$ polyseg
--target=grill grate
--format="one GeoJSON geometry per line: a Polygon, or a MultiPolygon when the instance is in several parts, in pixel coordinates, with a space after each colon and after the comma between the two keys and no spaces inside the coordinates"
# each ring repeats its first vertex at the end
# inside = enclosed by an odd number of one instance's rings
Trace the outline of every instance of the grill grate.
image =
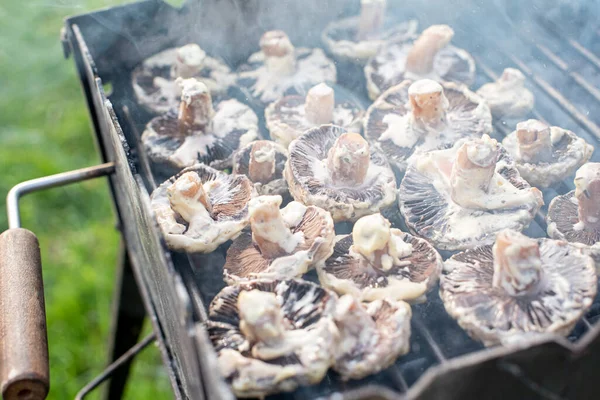
{"type": "MultiPolygon", "coordinates": [[[[597,148],[591,161],[600,161],[600,116],[588,111],[600,107],[600,90],[596,87],[600,80],[595,74],[600,70],[600,59],[583,45],[538,18],[517,23],[497,7],[496,12],[486,14],[486,32],[481,31],[471,15],[451,24],[464,30],[457,30],[454,42],[471,53],[477,62],[477,75],[474,89],[496,78],[504,68],[512,66],[521,70],[527,77],[529,89],[535,94],[536,106],[529,117],[573,130],[597,148]],[[494,33],[510,32],[511,40],[494,43],[494,33]],[[535,42],[530,37],[541,39],[535,42]]],[[[267,397],[274,399],[311,399],[361,387],[367,384],[378,384],[404,394],[430,367],[442,365],[453,358],[483,349],[481,344],[472,340],[446,312],[436,288],[428,294],[427,302],[413,306],[412,332],[410,351],[389,368],[375,375],[361,380],[344,382],[335,372],[330,372],[320,384],[301,388],[294,392],[267,397]]],[[[212,299],[224,285],[222,274],[224,247],[209,255],[190,255],[179,253],[172,254],[175,266],[182,275],[191,294],[196,316],[200,322],[206,319],[206,308],[212,299]]],[[[544,199],[546,203],[525,233],[533,237],[546,237],[545,217],[548,203],[554,197],[574,189],[572,181],[566,180],[545,191],[544,199]]],[[[123,111],[137,139],[139,163],[150,192],[158,185],[139,142],[142,125],[124,106],[123,111]]],[[[577,341],[600,317],[600,301],[598,296],[590,310],[567,339],[577,341]]],[[[502,121],[494,120],[494,136],[500,140],[515,128],[502,121]]],[[[534,391],[545,397],[553,397],[544,387],[532,387],[534,391]]],[[[427,21],[424,15],[419,15],[421,27],[444,21],[427,21]]],[[[308,274],[308,279],[317,280],[314,271],[308,274]]]]}

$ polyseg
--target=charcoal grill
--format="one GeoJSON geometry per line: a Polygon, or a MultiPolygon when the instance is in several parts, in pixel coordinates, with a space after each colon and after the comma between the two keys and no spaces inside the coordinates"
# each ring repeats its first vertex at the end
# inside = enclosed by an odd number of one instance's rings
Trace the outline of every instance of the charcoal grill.
{"type": "MultiPolygon", "coordinates": [[[[277,28],[286,30],[295,44],[319,47],[320,32],[329,20],[358,12],[358,1],[320,0],[220,0],[190,1],[178,10],[163,1],[146,1],[67,18],[62,37],[65,55],[75,60],[96,135],[99,150],[106,165],[27,182],[14,187],[8,198],[10,228],[18,228],[18,197],[27,192],[107,174],[115,204],[124,246],[117,298],[110,367],[80,392],[80,398],[109,377],[108,398],[121,397],[131,359],[144,345],[157,341],[176,399],[226,399],[234,397],[216,369],[216,356],[206,333],[207,305],[222,286],[222,252],[197,256],[168,252],[149,207],[149,194],[157,183],[139,143],[140,133],[150,116],[135,103],[130,80],[131,71],[143,59],[169,47],[197,41],[208,53],[219,55],[235,67],[255,49],[260,35],[266,30],[277,28]],[[145,312],[152,322],[153,334],[136,344],[145,312]]],[[[469,338],[446,313],[435,289],[424,304],[413,306],[411,350],[390,368],[363,380],[344,382],[332,372],[320,384],[271,398],[309,399],[321,397],[341,398],[422,399],[508,398],[531,399],[600,398],[600,387],[594,380],[600,360],[600,299],[596,301],[568,338],[553,336],[521,341],[510,346],[487,349],[469,338]]],[[[523,2],[516,0],[481,2],[462,0],[407,1],[391,2],[390,8],[399,20],[417,18],[422,28],[434,23],[447,23],[457,31],[453,41],[473,54],[477,63],[476,87],[495,78],[507,66],[517,67],[528,77],[527,85],[536,95],[536,107],[530,116],[575,131],[597,149],[592,161],[600,161],[600,91],[600,14],[593,2],[574,4],[562,0],[523,2]]],[[[0,250],[2,274],[0,304],[5,317],[0,323],[4,341],[0,375],[5,398],[44,398],[49,383],[40,261],[36,238],[25,230],[10,230],[3,234],[0,250]]],[[[352,67],[339,64],[340,81],[365,99],[364,84],[347,76],[352,67]]],[[[525,233],[535,237],[545,236],[545,206],[525,233]]],[[[574,188],[567,179],[546,192],[545,202],[574,188]]],[[[494,135],[501,139],[514,127],[496,119],[494,135]]]]}

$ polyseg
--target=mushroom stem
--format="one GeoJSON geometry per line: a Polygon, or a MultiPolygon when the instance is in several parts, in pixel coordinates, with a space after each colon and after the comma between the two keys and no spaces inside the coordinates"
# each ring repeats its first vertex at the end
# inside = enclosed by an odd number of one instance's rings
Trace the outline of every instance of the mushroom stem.
{"type": "Polygon", "coordinates": [[[454,35],[454,31],[447,25],[433,25],[423,31],[419,37],[414,43],[407,56],[406,61],[406,70],[419,76],[423,76],[428,74],[433,71],[434,59],[438,52],[446,46],[451,40],[454,35]]]}
{"type": "Polygon", "coordinates": [[[300,232],[293,235],[284,221],[279,208],[282,201],[282,196],[260,196],[249,201],[249,212],[252,237],[264,257],[272,259],[291,254],[294,250],[303,240],[303,234],[300,232]]]}
{"type": "Polygon", "coordinates": [[[205,84],[193,78],[187,79],[178,78],[176,82],[180,86],[182,91],[178,119],[179,130],[182,133],[194,132],[205,129],[211,122],[214,112],[212,104],[212,99],[209,90],[205,84]]]}
{"type": "Polygon", "coordinates": [[[169,198],[169,203],[174,211],[181,215],[182,218],[191,225],[194,220],[210,218],[210,214],[212,210],[211,203],[200,179],[197,173],[189,171],[183,174],[170,186],[167,189],[167,194],[169,198]]]}
{"type": "Polygon", "coordinates": [[[175,63],[173,71],[173,77],[190,78],[198,74],[202,69],[206,54],[197,44],[187,44],[177,49],[175,63]]]}
{"type": "Polygon", "coordinates": [[[261,140],[253,143],[250,152],[250,158],[248,168],[248,177],[252,182],[265,184],[271,181],[275,173],[276,165],[276,160],[275,158],[276,152],[272,141],[261,140]]]}
{"type": "Polygon", "coordinates": [[[238,297],[237,303],[240,319],[240,330],[252,344],[258,342],[270,345],[275,345],[283,340],[285,331],[283,313],[280,305],[275,294],[270,292],[263,292],[255,289],[248,291],[241,291],[238,297]]]}
{"type": "Polygon", "coordinates": [[[443,87],[438,83],[429,79],[423,79],[417,81],[410,85],[408,92],[411,111],[411,117],[412,123],[422,130],[429,132],[433,131],[438,133],[446,124],[446,112],[449,107],[449,102],[444,94],[443,87]]]}
{"type": "Polygon", "coordinates": [[[502,74],[497,81],[503,88],[508,88],[523,87],[525,82],[525,77],[521,71],[517,69],[513,68],[505,68],[502,74]]]}
{"type": "Polygon", "coordinates": [[[379,31],[383,25],[387,0],[361,0],[361,8],[358,31],[356,35],[356,40],[360,41],[362,40],[366,40],[370,35],[379,31]]]}
{"type": "Polygon", "coordinates": [[[600,229],[600,163],[587,163],[578,169],[574,182],[576,187],[575,194],[578,201],[578,215],[580,223],[585,227],[591,229],[600,229]]]}
{"type": "Polygon", "coordinates": [[[501,288],[505,290],[510,296],[516,296],[529,293],[534,286],[540,281],[542,273],[542,266],[538,242],[518,232],[510,230],[504,230],[497,234],[495,243],[493,247],[494,265],[494,269],[492,282],[494,287],[501,288]]]}
{"type": "Polygon", "coordinates": [[[285,32],[278,30],[265,32],[260,40],[260,46],[262,51],[265,56],[265,64],[270,74],[279,75],[292,75],[295,71],[296,67],[295,50],[293,46],[285,32]]]}
{"type": "Polygon", "coordinates": [[[328,154],[327,164],[332,182],[337,185],[352,186],[359,185],[364,182],[368,171],[370,160],[370,152],[368,143],[359,133],[345,133],[338,137],[328,154]]]}
{"type": "Polygon", "coordinates": [[[450,178],[451,192],[452,199],[459,205],[466,207],[472,203],[472,198],[483,191],[487,193],[492,178],[494,174],[499,152],[497,140],[491,139],[488,135],[484,135],[481,139],[470,140],[462,145],[458,150],[455,160],[453,164],[450,178]]]}
{"type": "MultiPolygon", "coordinates": [[[[363,343],[369,341],[364,339],[371,338],[376,332],[376,323],[361,305],[358,300],[351,295],[347,294],[340,297],[336,304],[334,315],[335,323],[341,334],[341,338],[358,341],[363,343]]],[[[344,343],[341,343],[338,348],[345,349],[344,343]]]]}
{"type": "Polygon", "coordinates": [[[335,104],[334,95],[334,90],[325,83],[320,83],[309,90],[306,97],[305,104],[305,111],[306,119],[311,123],[317,125],[332,123],[335,104]]]}
{"type": "Polygon", "coordinates": [[[380,214],[374,214],[360,218],[355,224],[352,231],[353,244],[352,251],[356,252],[366,259],[375,268],[385,271],[390,270],[393,266],[401,263],[401,259],[412,254],[412,246],[402,240],[392,233],[390,222],[380,214]]]}
{"type": "Polygon", "coordinates": [[[550,161],[553,150],[551,136],[551,128],[543,122],[533,119],[518,123],[516,133],[519,149],[519,154],[522,160],[528,162],[533,162],[550,161]]]}

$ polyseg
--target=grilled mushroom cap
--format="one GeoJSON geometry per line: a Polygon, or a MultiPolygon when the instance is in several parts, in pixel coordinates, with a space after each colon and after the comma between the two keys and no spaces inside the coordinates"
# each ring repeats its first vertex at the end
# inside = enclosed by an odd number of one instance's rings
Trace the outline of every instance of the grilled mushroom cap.
{"type": "Polygon", "coordinates": [[[205,85],[194,79],[178,80],[182,88],[182,99],[178,113],[174,110],[153,119],[148,123],[142,137],[142,141],[151,160],[160,166],[178,171],[183,168],[200,162],[214,167],[225,168],[230,166],[232,154],[238,147],[243,146],[256,138],[258,134],[258,119],[255,113],[246,105],[234,99],[217,102],[213,105],[209,91],[205,85]]]}
{"type": "Polygon", "coordinates": [[[468,85],[473,82],[475,74],[475,63],[472,57],[464,50],[448,45],[454,34],[453,30],[447,25],[433,25],[423,31],[417,39],[411,37],[404,40],[393,41],[382,47],[376,55],[370,59],[365,68],[365,73],[369,96],[373,101],[384,91],[406,79],[417,79],[428,78],[441,81],[464,83],[468,85]]]}
{"type": "Polygon", "coordinates": [[[334,89],[321,82],[310,89],[305,97],[300,95],[286,96],[268,106],[265,111],[266,124],[272,139],[287,148],[292,141],[301,135],[307,130],[325,124],[332,123],[347,129],[360,130],[362,123],[363,110],[358,103],[342,99],[336,102],[334,95],[334,89]]]}
{"type": "Polygon", "coordinates": [[[283,176],[283,171],[287,157],[287,150],[283,147],[271,141],[265,140],[259,140],[250,143],[242,148],[234,155],[232,172],[235,174],[244,174],[253,182],[256,190],[259,195],[279,195],[283,197],[289,197],[287,184],[283,176]]]}
{"type": "Polygon", "coordinates": [[[327,51],[332,54],[335,59],[352,62],[364,66],[370,58],[376,55],[378,50],[387,42],[393,40],[402,40],[413,37],[419,23],[415,20],[411,20],[401,23],[385,18],[387,0],[361,0],[361,8],[360,15],[334,21],[328,24],[322,34],[321,38],[327,51]]]}
{"type": "Polygon", "coordinates": [[[483,139],[463,139],[450,149],[434,151],[414,156],[401,183],[398,195],[402,212],[410,231],[430,241],[437,249],[456,250],[492,243],[496,233],[503,229],[521,230],[529,224],[543,203],[541,192],[535,188],[531,188],[526,181],[521,178],[511,158],[495,140],[484,134],[483,139]]]}
{"type": "Polygon", "coordinates": [[[156,188],[151,195],[151,205],[168,246],[172,249],[196,253],[207,253],[213,251],[221,244],[238,234],[248,224],[248,203],[254,192],[252,184],[244,175],[228,175],[201,164],[183,170],[156,188]]]}
{"type": "Polygon", "coordinates": [[[577,247],[566,242],[547,239],[530,239],[517,232],[507,230],[499,233],[494,246],[483,246],[454,255],[444,265],[451,272],[441,277],[440,294],[446,309],[471,336],[487,345],[511,342],[533,334],[554,333],[566,336],[592,303],[597,289],[597,278],[592,258],[584,254],[577,247]]]}
{"type": "Polygon", "coordinates": [[[333,367],[345,379],[359,379],[378,372],[390,366],[400,356],[407,353],[409,349],[411,309],[407,303],[395,301],[390,299],[379,299],[367,305],[363,305],[350,295],[344,295],[337,302],[335,313],[335,322],[340,334],[340,338],[335,347],[335,363],[333,367]]]}
{"type": "Polygon", "coordinates": [[[298,280],[275,281],[261,280],[226,287],[212,301],[209,310],[210,318],[207,324],[210,338],[217,351],[220,371],[237,397],[260,397],[271,393],[294,390],[297,386],[317,383],[323,378],[332,361],[332,349],[337,330],[332,320],[336,300],[334,294],[310,282],[298,280]]]}
{"type": "Polygon", "coordinates": [[[442,258],[434,248],[426,241],[390,227],[390,223],[378,213],[363,217],[356,222],[351,235],[338,236],[332,255],[325,264],[317,265],[319,279],[322,285],[335,291],[339,294],[349,294],[363,301],[372,301],[380,299],[413,301],[417,302],[424,300],[426,294],[436,283],[442,268],[442,258]]]}
{"type": "Polygon", "coordinates": [[[242,280],[261,278],[283,279],[296,277],[306,273],[309,267],[322,261],[331,255],[335,236],[333,222],[329,213],[315,206],[308,207],[296,202],[291,202],[284,209],[279,209],[282,200],[281,196],[261,196],[251,200],[249,204],[250,226],[252,230],[246,230],[235,240],[228,250],[224,270],[224,280],[230,284],[242,280]]]}
{"type": "Polygon", "coordinates": [[[517,124],[517,129],[506,137],[503,141],[503,145],[515,160],[520,173],[530,184],[539,187],[548,187],[574,173],[578,168],[589,160],[595,148],[573,132],[555,126],[551,127],[538,120],[531,119],[517,124]]]}
{"type": "Polygon", "coordinates": [[[213,95],[224,94],[234,82],[234,77],[229,68],[222,60],[209,56],[196,44],[188,44],[179,48],[171,48],[154,55],[141,63],[132,73],[133,86],[134,92],[139,103],[152,112],[157,113],[165,113],[176,107],[180,101],[181,91],[175,81],[179,78],[196,78],[205,84],[213,95]]]}
{"type": "Polygon", "coordinates": [[[507,67],[496,81],[482,85],[477,91],[478,95],[485,99],[490,108],[492,113],[495,118],[520,118],[525,116],[533,109],[534,103],[534,95],[524,86],[525,82],[525,76],[517,69],[507,67]]]}
{"type": "Polygon", "coordinates": [[[577,190],[556,197],[551,201],[548,211],[547,217],[548,235],[553,238],[592,246],[600,242],[600,163],[587,163],[578,169],[574,182],[577,190]]]}
{"type": "Polygon", "coordinates": [[[348,133],[342,128],[331,125],[323,125],[308,131],[289,145],[289,156],[284,172],[290,192],[297,201],[307,205],[315,205],[329,211],[335,221],[353,221],[363,216],[378,212],[379,210],[392,204],[396,197],[395,177],[385,159],[380,153],[370,150],[367,142],[357,133],[348,133]]]}
{"type": "Polygon", "coordinates": [[[451,83],[440,83],[427,79],[414,82],[407,80],[389,89],[371,105],[367,111],[364,123],[366,138],[374,145],[381,149],[391,163],[401,171],[406,170],[406,160],[414,153],[450,147],[459,139],[465,137],[478,137],[492,132],[491,113],[484,101],[464,86],[451,83]]]}
{"type": "Polygon", "coordinates": [[[249,58],[247,63],[239,68],[238,83],[241,87],[246,89],[250,98],[255,98],[265,106],[285,95],[302,94],[309,88],[321,82],[336,83],[336,71],[335,64],[324,53],[321,49],[294,48],[286,34],[282,31],[267,31],[260,40],[261,51],[253,54],[249,58]]]}

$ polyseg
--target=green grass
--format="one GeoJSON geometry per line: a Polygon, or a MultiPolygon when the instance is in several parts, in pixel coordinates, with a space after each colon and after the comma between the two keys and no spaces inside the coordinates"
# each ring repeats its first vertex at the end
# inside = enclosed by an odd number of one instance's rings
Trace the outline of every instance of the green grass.
{"type": "MultiPolygon", "coordinates": [[[[10,187],[24,180],[96,164],[99,160],[95,149],[87,111],[72,60],[63,60],[59,32],[65,16],[123,3],[125,1],[79,0],[2,0],[0,7],[0,231],[7,228],[4,197],[10,187]]],[[[50,399],[72,399],[77,391],[102,369],[106,362],[112,296],[119,239],[106,181],[97,180],[28,196],[22,202],[22,224],[37,234],[41,245],[44,274],[51,370],[51,384],[50,399]]],[[[151,347],[142,354],[134,365],[126,395],[127,399],[171,398],[170,386],[156,347],[151,347]]]]}

